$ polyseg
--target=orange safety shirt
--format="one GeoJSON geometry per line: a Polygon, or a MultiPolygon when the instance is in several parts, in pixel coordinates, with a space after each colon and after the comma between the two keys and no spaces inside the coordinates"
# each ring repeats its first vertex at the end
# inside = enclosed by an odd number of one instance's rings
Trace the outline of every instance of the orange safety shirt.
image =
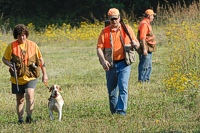
{"type": "Polygon", "coordinates": [[[151,32],[149,31],[153,29],[152,28],[148,19],[144,18],[140,23],[139,27],[138,28],[139,32],[140,30],[140,40],[146,39],[146,35],[151,32]]]}
{"type": "MultiPolygon", "coordinates": [[[[8,45],[3,56],[4,56],[5,59],[9,61],[11,60],[13,52],[15,54],[16,54],[20,55],[19,51],[24,50],[26,50],[25,44],[18,44],[18,42],[17,40],[8,45]],[[16,44],[16,42],[19,47],[14,48],[12,47],[12,43],[15,44],[16,44]]],[[[37,54],[37,57],[40,58],[42,57],[42,55],[40,51],[38,45],[33,42],[29,40],[26,40],[29,42],[34,45],[35,45],[36,49],[35,50],[37,51],[33,51],[34,49],[33,50],[30,46],[28,50],[29,56],[35,54],[37,54]]],[[[18,81],[19,85],[23,85],[30,81],[31,80],[35,79],[35,77],[27,77],[25,73],[25,75],[21,77],[18,77],[18,81]]],[[[15,84],[16,84],[15,78],[11,76],[10,81],[15,84]]],[[[28,63],[28,59],[29,58],[25,57],[26,60],[25,61],[26,65],[28,63]]]]}
{"type": "Polygon", "coordinates": [[[150,44],[156,44],[155,37],[152,32],[152,26],[150,25],[150,21],[148,19],[144,18],[140,23],[139,27],[138,28],[139,32],[140,30],[140,40],[146,39],[144,40],[150,44]]]}
{"type": "MultiPolygon", "coordinates": [[[[120,35],[121,34],[125,44],[130,44],[130,40],[128,36],[125,32],[123,28],[120,25],[119,29],[115,30],[114,30],[110,28],[112,27],[108,26],[104,28],[100,34],[98,38],[97,48],[101,48],[102,49],[106,48],[110,48],[112,47],[110,43],[110,33],[112,33],[113,43],[113,60],[115,61],[120,60],[125,58],[124,48],[122,42],[121,44],[120,35]]],[[[128,26],[126,26],[132,39],[133,40],[138,41],[131,27],[127,25],[128,26]]]]}

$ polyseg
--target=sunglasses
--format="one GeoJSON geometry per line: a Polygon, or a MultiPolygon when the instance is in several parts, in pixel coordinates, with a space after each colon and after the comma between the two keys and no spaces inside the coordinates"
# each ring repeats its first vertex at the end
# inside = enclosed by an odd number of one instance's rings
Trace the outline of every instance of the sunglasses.
{"type": "Polygon", "coordinates": [[[112,18],[109,20],[113,21],[114,20],[118,20],[119,18],[120,17],[116,18],[112,18]]]}

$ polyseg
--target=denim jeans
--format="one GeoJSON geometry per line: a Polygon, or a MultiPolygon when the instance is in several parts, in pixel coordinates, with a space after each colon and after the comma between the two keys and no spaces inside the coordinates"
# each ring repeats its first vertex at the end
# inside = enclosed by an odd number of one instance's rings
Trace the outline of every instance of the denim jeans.
{"type": "Polygon", "coordinates": [[[130,65],[128,66],[125,61],[121,61],[121,62],[114,63],[112,68],[109,69],[111,70],[106,71],[107,89],[108,89],[109,99],[110,110],[112,114],[117,113],[117,114],[126,115],[127,106],[128,96],[128,83],[130,75],[131,66],[130,65]]]}
{"type": "Polygon", "coordinates": [[[152,54],[150,51],[147,55],[147,56],[142,55],[144,54],[139,54],[139,58],[138,73],[138,81],[144,82],[148,81],[146,82],[150,81],[150,77],[152,69],[152,54]]]}

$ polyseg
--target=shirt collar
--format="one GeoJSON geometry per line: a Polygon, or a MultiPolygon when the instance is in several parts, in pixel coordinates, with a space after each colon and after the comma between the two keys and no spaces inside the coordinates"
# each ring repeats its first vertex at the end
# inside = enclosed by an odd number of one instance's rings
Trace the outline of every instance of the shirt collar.
{"type": "Polygon", "coordinates": [[[121,31],[121,23],[120,26],[117,28],[111,28],[110,26],[110,29],[112,32],[116,32],[121,31]]]}
{"type": "Polygon", "coordinates": [[[150,23],[149,19],[145,18],[144,19],[149,25],[150,23]]]}

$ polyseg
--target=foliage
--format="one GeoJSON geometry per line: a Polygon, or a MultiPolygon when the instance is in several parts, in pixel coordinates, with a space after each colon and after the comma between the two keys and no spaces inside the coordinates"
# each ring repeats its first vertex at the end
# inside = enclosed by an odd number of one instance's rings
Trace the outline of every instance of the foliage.
{"type": "Polygon", "coordinates": [[[40,28],[44,28],[46,25],[57,24],[60,26],[64,23],[69,23],[73,26],[79,26],[81,22],[94,23],[98,21],[103,22],[107,17],[107,12],[109,8],[114,7],[118,8],[122,12],[123,10],[128,17],[133,21],[138,19],[138,17],[141,17],[144,12],[147,8],[153,8],[156,13],[158,8],[163,10],[161,11],[168,11],[171,7],[174,12],[174,7],[178,6],[179,7],[187,7],[195,2],[199,2],[199,0],[140,0],[142,1],[134,0],[84,0],[86,1],[78,0],[47,0],[30,0],[28,1],[24,0],[20,0],[17,2],[13,0],[0,0],[0,14],[4,15],[3,21],[7,21],[9,24],[8,28],[13,28],[16,24],[21,23],[28,24],[33,22],[36,26],[36,30],[40,30],[40,28]]]}
{"type": "MultiPolygon", "coordinates": [[[[2,57],[6,48],[7,44],[1,40],[0,41],[0,57],[2,57]]],[[[1,66],[1,61],[0,64],[1,66]]],[[[1,35],[0,34],[0,36],[1,36],[1,35]]]]}
{"type": "Polygon", "coordinates": [[[170,47],[169,51],[170,55],[169,60],[170,58],[169,66],[168,75],[165,81],[166,87],[170,89],[174,89],[177,91],[183,91],[187,89],[195,89],[199,88],[200,84],[200,74],[199,65],[200,59],[199,54],[200,50],[199,41],[199,37],[200,35],[197,29],[200,28],[200,27],[199,23],[189,23],[184,21],[180,24],[173,24],[173,23],[169,25],[170,29],[167,29],[168,45],[169,43],[170,47]]]}
{"type": "Polygon", "coordinates": [[[58,27],[58,25],[54,25],[54,24],[48,26],[45,30],[43,34],[45,37],[43,38],[47,41],[52,41],[53,38],[53,41],[57,41],[64,40],[64,39],[76,41],[79,40],[92,40],[97,38],[99,34],[99,31],[103,28],[101,23],[89,24],[88,24],[84,22],[80,23],[80,28],[74,27],[73,29],[69,23],[68,25],[64,23],[63,24],[61,27],[58,27]]]}

